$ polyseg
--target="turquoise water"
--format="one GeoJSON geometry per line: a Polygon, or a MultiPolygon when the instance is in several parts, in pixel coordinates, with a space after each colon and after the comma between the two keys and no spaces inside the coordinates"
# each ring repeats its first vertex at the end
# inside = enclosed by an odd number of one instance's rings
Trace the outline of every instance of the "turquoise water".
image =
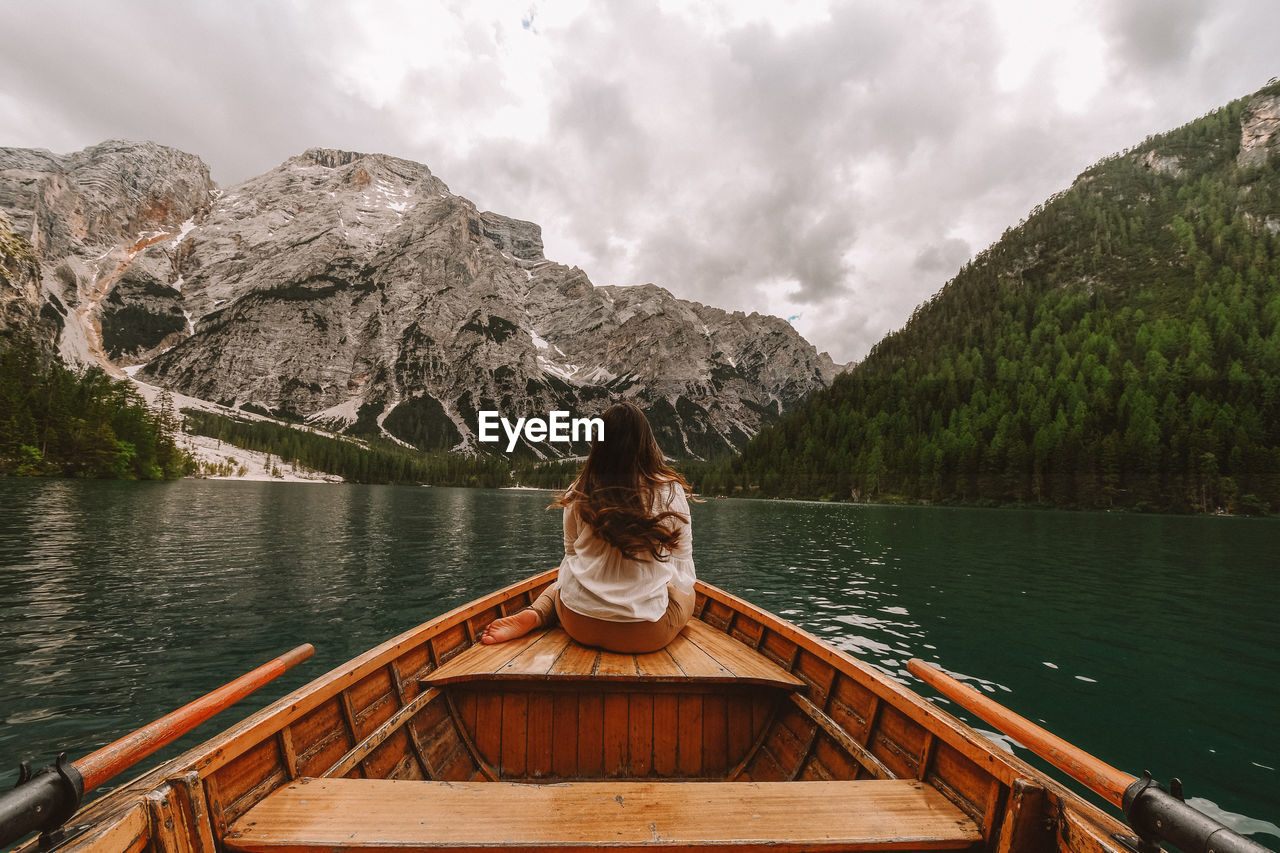
{"type": "MultiPolygon", "coordinates": [[[[1280,848],[1280,737],[1274,733],[1280,705],[1280,522],[1268,520],[716,500],[693,506],[694,551],[700,577],[773,611],[911,684],[904,662],[912,656],[938,662],[997,700],[1128,772],[1182,777],[1188,795],[1208,809],[1247,816],[1237,826],[1280,848]]],[[[162,753],[166,758],[388,637],[485,593],[556,564],[560,545],[560,513],[545,510],[549,493],[401,487],[193,481],[154,484],[0,479],[0,787],[12,784],[20,758],[46,764],[62,749],[74,759],[302,642],[315,643],[316,657],[162,753]]]]}

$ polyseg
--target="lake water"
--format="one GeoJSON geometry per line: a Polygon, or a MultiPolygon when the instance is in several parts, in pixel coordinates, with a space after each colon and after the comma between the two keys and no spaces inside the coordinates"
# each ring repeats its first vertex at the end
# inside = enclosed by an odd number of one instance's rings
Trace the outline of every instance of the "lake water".
{"type": "MultiPolygon", "coordinates": [[[[911,656],[941,663],[1012,708],[1125,771],[1183,778],[1187,796],[1203,807],[1249,817],[1237,827],[1280,849],[1280,522],[1269,520],[715,500],[693,506],[694,552],[700,577],[774,612],[915,686],[904,665],[911,656]]],[[[72,760],[305,641],[317,646],[316,657],[160,754],[171,756],[380,641],[503,585],[555,565],[560,554],[560,511],[545,511],[548,492],[198,481],[153,484],[0,479],[0,788],[12,785],[20,758],[42,766],[64,749],[72,760]]]]}

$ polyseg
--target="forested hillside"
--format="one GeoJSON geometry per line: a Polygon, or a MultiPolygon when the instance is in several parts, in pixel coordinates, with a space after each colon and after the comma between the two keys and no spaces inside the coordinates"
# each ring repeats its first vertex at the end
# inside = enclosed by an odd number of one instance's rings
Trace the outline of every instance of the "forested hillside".
{"type": "Polygon", "coordinates": [[[55,341],[63,314],[51,304],[40,305],[38,261],[30,243],[13,232],[6,217],[0,214],[0,476],[15,474],[27,476],[57,475],[100,478],[147,479],[176,478],[192,471],[192,460],[175,445],[176,413],[150,411],[131,383],[115,380],[98,368],[77,374],[57,361],[55,341]]]}
{"type": "Polygon", "coordinates": [[[698,485],[705,492],[834,499],[899,500],[1206,511],[1259,512],[1280,507],[1280,145],[1275,125],[1280,109],[1280,85],[1276,85],[1095,165],[972,261],[857,366],[791,416],[759,433],[741,457],[704,473],[698,485]]]}
{"type": "Polygon", "coordinates": [[[472,456],[442,452],[427,453],[375,439],[361,440],[302,430],[280,422],[236,419],[192,409],[183,409],[184,425],[187,432],[208,436],[239,447],[278,456],[284,462],[338,475],[350,482],[386,484],[422,484],[497,487],[511,484],[510,466],[505,458],[489,455],[472,456]]]}
{"type": "Polygon", "coordinates": [[[27,348],[0,342],[0,475],[41,476],[69,476],[112,479],[174,479],[193,472],[193,461],[175,445],[178,420],[172,407],[158,412],[149,408],[131,383],[112,378],[96,367],[78,374],[55,362],[44,363],[27,348]]]}

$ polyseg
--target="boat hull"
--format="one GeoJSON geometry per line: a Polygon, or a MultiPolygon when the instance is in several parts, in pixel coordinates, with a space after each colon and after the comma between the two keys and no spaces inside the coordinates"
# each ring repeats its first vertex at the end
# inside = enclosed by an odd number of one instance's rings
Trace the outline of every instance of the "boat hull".
{"type": "Polygon", "coordinates": [[[331,671],[200,745],[80,810],[59,849],[82,851],[231,850],[240,820],[275,793],[307,779],[368,779],[467,783],[602,784],[728,783],[855,782],[866,780],[913,780],[941,796],[977,829],[974,847],[996,851],[1126,851],[1116,838],[1131,832],[1119,821],[895,680],[770,613],[699,581],[691,645],[711,663],[685,649],[664,660],[611,655],[566,643],[543,672],[533,641],[504,659],[477,640],[488,622],[523,608],[555,579],[555,570],[531,577],[414,628],[331,671]]]}

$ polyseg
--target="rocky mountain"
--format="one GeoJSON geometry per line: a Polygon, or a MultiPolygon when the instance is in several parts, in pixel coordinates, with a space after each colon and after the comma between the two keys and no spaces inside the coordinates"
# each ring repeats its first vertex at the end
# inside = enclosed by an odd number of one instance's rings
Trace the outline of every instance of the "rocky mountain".
{"type": "Polygon", "coordinates": [[[30,244],[14,232],[12,224],[4,214],[0,212],[0,342],[33,350],[40,362],[53,359],[62,316],[50,305],[44,307],[40,287],[40,265],[30,244]]]}
{"type": "Polygon", "coordinates": [[[59,156],[40,150],[0,148],[0,210],[9,216],[13,229],[29,243],[40,263],[45,312],[60,322],[59,351],[66,362],[109,366],[126,351],[138,348],[132,339],[139,335],[151,342],[156,326],[174,332],[187,326],[166,285],[172,262],[174,235],[208,208],[214,188],[206,165],[196,157],[151,143],[107,142],[70,155],[59,156]],[[168,302],[168,319],[158,305],[168,302]]]}
{"type": "MultiPolygon", "coordinates": [[[[424,449],[477,450],[477,411],[493,408],[513,418],[558,410],[589,416],[617,399],[633,399],[649,413],[665,450],[673,455],[707,457],[733,449],[835,377],[837,367],[779,318],[728,312],[674,297],[660,286],[594,287],[584,272],[545,259],[538,225],[479,210],[420,164],[387,156],[315,148],[226,191],[216,188],[199,158],[156,145],[110,142],[68,156],[0,148],[0,205],[41,262],[43,292],[64,323],[59,346],[64,359],[126,369],[138,379],[199,398],[361,434],[381,434],[424,449]]],[[[522,449],[537,456],[572,455],[586,446],[538,443],[522,449]]]]}

